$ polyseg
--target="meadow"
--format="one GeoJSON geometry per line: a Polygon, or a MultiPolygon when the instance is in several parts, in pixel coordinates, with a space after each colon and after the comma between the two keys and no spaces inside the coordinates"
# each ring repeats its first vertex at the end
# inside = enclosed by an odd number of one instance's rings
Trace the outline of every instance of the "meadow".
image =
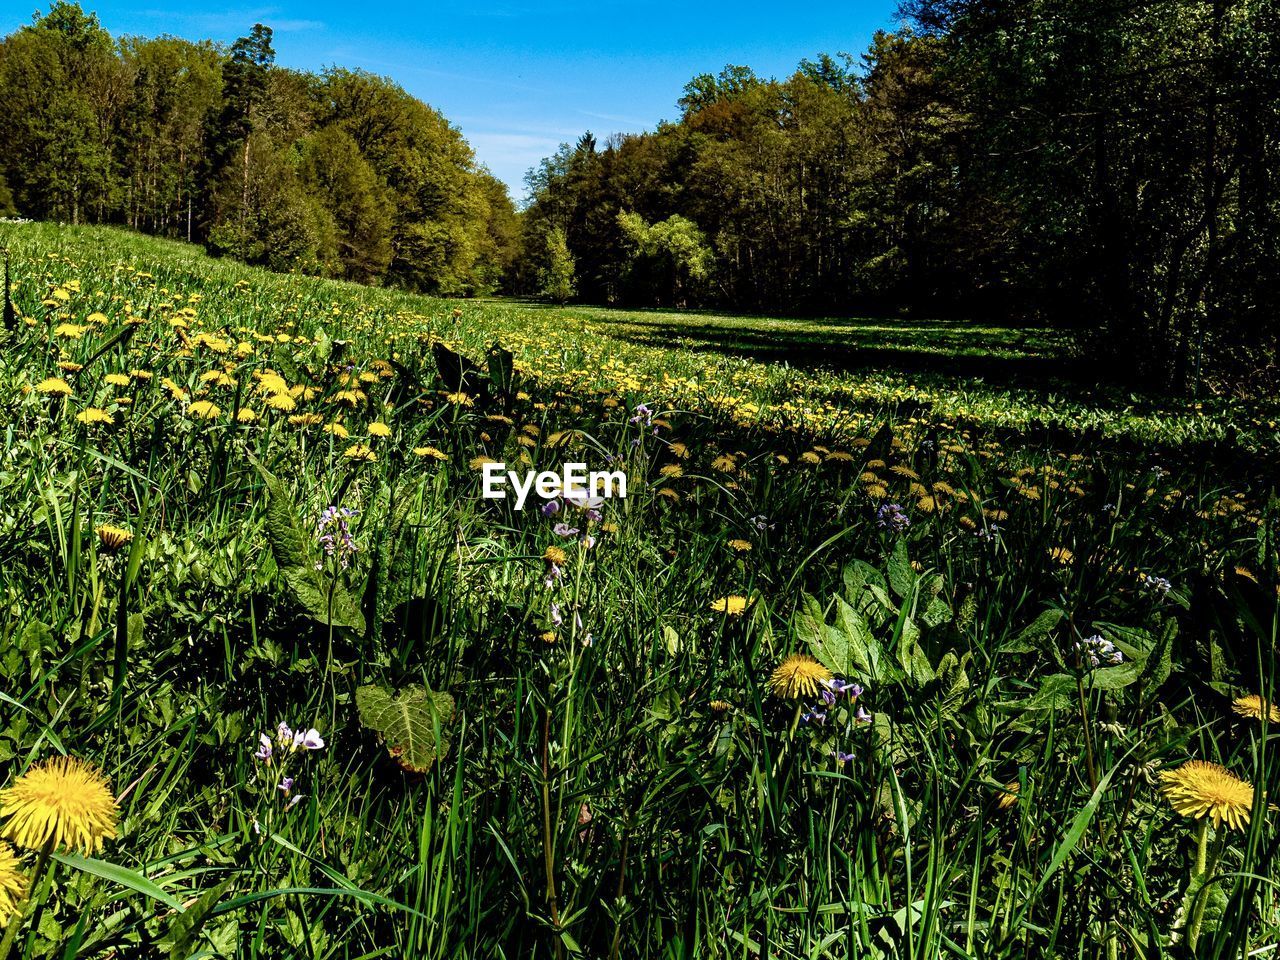
{"type": "Polygon", "coordinates": [[[1090,388],[1062,332],[920,320],[799,319],[613,310],[506,300],[452,301],[257,270],[185,246],[108,229],[1,223],[11,295],[0,352],[0,837],[0,918],[8,916],[0,957],[611,958],[1270,957],[1279,942],[1274,688],[1277,611],[1276,403],[1227,397],[1175,399],[1090,388]],[[482,468],[489,462],[544,471],[575,461],[627,472],[626,499],[547,498],[525,508],[480,497],[482,468]]]}

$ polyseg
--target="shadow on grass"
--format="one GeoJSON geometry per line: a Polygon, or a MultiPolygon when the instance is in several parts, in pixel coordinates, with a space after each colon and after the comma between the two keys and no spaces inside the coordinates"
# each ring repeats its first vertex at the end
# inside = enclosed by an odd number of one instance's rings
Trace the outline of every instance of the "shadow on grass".
{"type": "Polygon", "coordinates": [[[563,309],[601,325],[603,335],[650,347],[739,357],[805,369],[827,369],[840,372],[893,371],[947,375],[1029,386],[1057,379],[1084,379],[1088,372],[1070,354],[1066,338],[1048,329],[925,318],[823,317],[778,317],[697,310],[627,309],[594,306],[556,307],[524,300],[520,305],[535,309],[563,309]]]}

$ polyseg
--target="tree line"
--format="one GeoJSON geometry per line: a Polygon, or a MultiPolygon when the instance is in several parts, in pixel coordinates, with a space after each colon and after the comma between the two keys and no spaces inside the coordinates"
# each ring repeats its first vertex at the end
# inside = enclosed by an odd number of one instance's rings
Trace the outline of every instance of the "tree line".
{"type": "Polygon", "coordinates": [[[0,43],[0,212],[74,223],[108,223],[205,244],[211,251],[283,271],[297,271],[444,294],[471,294],[495,291],[513,263],[519,238],[518,215],[504,185],[478,164],[463,136],[438,113],[383,77],[335,67],[317,75],[276,66],[270,28],[259,25],[229,47],[168,37],[114,39],[77,4],[60,1],[0,43]]]}
{"type": "Polygon", "coordinates": [[[276,66],[270,28],[259,25],[229,47],[168,37],[114,39],[76,4],[59,0],[0,44],[0,211],[72,222],[114,223],[196,242],[251,263],[443,294],[503,292],[615,304],[825,313],[856,310],[1035,320],[1071,327],[1101,376],[1139,376],[1180,391],[1203,383],[1258,391],[1280,382],[1280,194],[1280,0],[905,0],[901,30],[878,33],[865,53],[806,59],[784,79],[763,78],[742,65],[695,77],[685,86],[677,118],[646,134],[580,137],[528,174],[529,204],[520,212],[448,120],[385,78],[337,67],[311,74],[276,66]]]}
{"type": "Polygon", "coordinates": [[[527,178],[531,195],[511,284],[524,291],[610,303],[823,312],[856,309],[1038,319],[1074,328],[1100,376],[1137,375],[1181,391],[1201,382],[1255,389],[1276,382],[1280,270],[1280,5],[1274,0],[908,0],[903,30],[878,33],[864,55],[808,59],[787,79],[766,79],[739,65],[693,79],[684,90],[678,119],[646,134],[598,140],[589,134],[543,161],[527,178]]]}

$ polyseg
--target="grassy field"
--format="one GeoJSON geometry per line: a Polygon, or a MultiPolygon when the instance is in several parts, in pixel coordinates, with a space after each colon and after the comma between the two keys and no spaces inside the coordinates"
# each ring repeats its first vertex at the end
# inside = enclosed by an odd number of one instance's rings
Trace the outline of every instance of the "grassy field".
{"type": "Polygon", "coordinates": [[[12,262],[13,323],[0,344],[0,833],[14,841],[16,862],[0,854],[0,899],[15,957],[867,957],[1269,957],[1280,936],[1272,722],[1277,592],[1274,406],[1094,393],[1072,378],[1066,341],[1050,331],[878,320],[794,320],[433,299],[258,271],[124,232],[0,224],[12,262]],[[83,759],[105,774],[117,804],[81,845],[33,837],[18,801],[33,774],[56,782],[40,802],[57,807],[58,775],[44,766],[59,753],[83,759]],[[570,461],[627,472],[628,497],[604,502],[483,500],[480,474],[488,461],[551,471],[570,461]]]}

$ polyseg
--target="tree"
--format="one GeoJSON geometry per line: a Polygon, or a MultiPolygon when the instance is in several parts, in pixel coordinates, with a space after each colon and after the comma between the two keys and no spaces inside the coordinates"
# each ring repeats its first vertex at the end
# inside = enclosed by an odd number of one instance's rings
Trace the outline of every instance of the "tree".
{"type": "Polygon", "coordinates": [[[364,158],[354,140],[341,127],[329,126],[315,133],[304,144],[300,172],[302,185],[327,211],[334,226],[338,274],[347,278],[361,282],[373,282],[383,275],[392,258],[391,234],[392,206],[387,188],[364,158]]]}
{"type": "Polygon", "coordinates": [[[567,240],[563,229],[555,228],[548,233],[546,239],[546,265],[542,271],[540,291],[542,295],[559,303],[564,303],[574,296],[575,291],[574,282],[575,266],[573,257],[569,250],[567,240]]]}
{"type": "Polygon", "coordinates": [[[692,221],[678,214],[651,225],[636,213],[625,212],[618,215],[618,222],[631,248],[631,259],[628,265],[629,278],[634,286],[643,289],[654,303],[686,307],[690,299],[700,300],[709,285],[715,258],[702,233],[692,221]]]}

